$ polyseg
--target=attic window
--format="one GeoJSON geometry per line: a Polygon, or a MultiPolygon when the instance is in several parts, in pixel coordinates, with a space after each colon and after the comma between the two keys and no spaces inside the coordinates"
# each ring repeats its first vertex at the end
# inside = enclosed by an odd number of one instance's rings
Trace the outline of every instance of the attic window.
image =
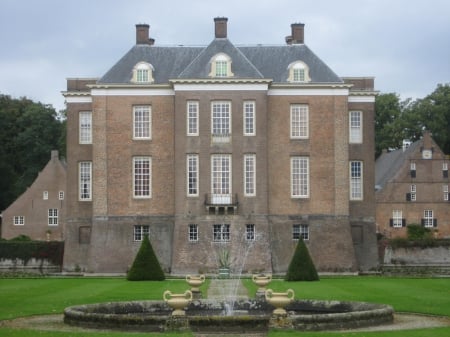
{"type": "Polygon", "coordinates": [[[231,77],[234,75],[231,71],[231,59],[228,55],[224,54],[217,54],[212,58],[211,63],[211,72],[208,76],[215,77],[231,77]]]}
{"type": "Polygon", "coordinates": [[[133,69],[133,73],[132,82],[137,83],[152,83],[154,82],[153,75],[154,67],[150,64],[145,62],[141,62],[137,64],[136,64],[134,68],[133,69]]]}
{"type": "Polygon", "coordinates": [[[297,61],[289,65],[289,76],[287,80],[289,82],[297,83],[301,83],[310,82],[309,72],[309,68],[304,62],[300,61],[297,61]]]}

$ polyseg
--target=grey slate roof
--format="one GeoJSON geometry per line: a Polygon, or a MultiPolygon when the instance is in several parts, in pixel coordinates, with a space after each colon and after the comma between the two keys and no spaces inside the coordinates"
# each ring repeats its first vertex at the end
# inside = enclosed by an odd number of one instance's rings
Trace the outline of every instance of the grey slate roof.
{"type": "Polygon", "coordinates": [[[409,147],[404,150],[402,149],[395,150],[391,152],[384,153],[376,160],[375,165],[375,185],[377,189],[382,189],[386,183],[392,180],[400,171],[405,162],[409,161],[411,156],[422,143],[422,140],[418,140],[410,145],[409,147]]]}
{"type": "Polygon", "coordinates": [[[170,79],[207,79],[210,72],[210,60],[215,54],[222,52],[230,56],[232,63],[232,70],[234,78],[259,79],[270,79],[277,83],[287,82],[288,74],[288,67],[292,62],[300,60],[308,65],[312,83],[343,83],[342,79],[338,76],[304,44],[272,46],[234,46],[227,38],[216,38],[207,47],[176,46],[172,47],[151,45],[135,45],[97,82],[101,84],[125,84],[131,81],[133,67],[140,62],[147,62],[153,65],[154,69],[153,75],[155,84],[167,84],[170,79]]]}

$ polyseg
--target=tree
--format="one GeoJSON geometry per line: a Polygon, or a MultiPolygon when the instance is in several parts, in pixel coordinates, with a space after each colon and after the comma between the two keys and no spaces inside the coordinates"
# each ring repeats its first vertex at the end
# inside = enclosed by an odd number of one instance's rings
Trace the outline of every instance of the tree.
{"type": "Polygon", "coordinates": [[[378,157],[381,153],[383,149],[396,148],[402,145],[401,124],[399,121],[399,117],[401,116],[402,106],[398,95],[394,93],[388,93],[386,94],[381,94],[376,97],[375,106],[375,157],[378,157]]]}
{"type": "Polygon", "coordinates": [[[296,247],[294,254],[290,263],[288,269],[285,279],[287,281],[318,281],[319,277],[313,262],[311,258],[308,250],[302,238],[300,238],[296,247]]]}
{"type": "Polygon", "coordinates": [[[36,103],[26,98],[14,99],[6,95],[0,95],[0,142],[1,146],[0,153],[0,211],[4,209],[31,185],[38,173],[46,164],[49,160],[51,150],[58,149],[63,156],[65,152],[65,123],[51,106],[40,103],[36,103]]]}
{"type": "Polygon", "coordinates": [[[161,281],[165,279],[164,273],[154,252],[149,239],[148,235],[145,235],[143,239],[142,243],[133,263],[132,266],[127,275],[127,279],[130,281],[137,281],[148,280],[161,281]]]}

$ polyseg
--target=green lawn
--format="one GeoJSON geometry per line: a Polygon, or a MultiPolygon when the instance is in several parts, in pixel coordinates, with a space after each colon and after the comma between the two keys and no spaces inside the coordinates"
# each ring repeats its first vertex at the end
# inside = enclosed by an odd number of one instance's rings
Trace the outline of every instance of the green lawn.
{"type": "MultiPolygon", "coordinates": [[[[167,289],[176,292],[182,292],[189,288],[184,280],[170,280],[162,282],[130,282],[120,278],[41,278],[39,279],[0,279],[0,320],[32,315],[61,313],[65,307],[77,304],[127,300],[162,299],[162,293],[167,289]]],[[[365,277],[347,277],[343,278],[324,278],[318,282],[287,282],[275,280],[268,286],[278,292],[291,288],[296,292],[296,298],[348,300],[375,302],[391,304],[397,311],[412,312],[450,316],[450,279],[441,279],[365,277]]],[[[285,332],[270,332],[269,337],[291,337],[299,335],[303,337],[331,337],[335,336],[346,337],[396,337],[400,336],[423,337],[439,337],[450,336],[450,327],[404,331],[361,333],[335,333],[317,332],[313,333],[285,332]]],[[[120,333],[54,332],[44,332],[33,330],[15,330],[0,327],[0,336],[23,337],[48,336],[86,336],[90,337],[161,336],[161,334],[120,333]]],[[[251,295],[255,293],[256,288],[249,279],[243,281],[251,295]]],[[[189,333],[172,333],[163,335],[183,337],[193,336],[189,333]]],[[[207,284],[201,287],[204,292],[207,284]]]]}

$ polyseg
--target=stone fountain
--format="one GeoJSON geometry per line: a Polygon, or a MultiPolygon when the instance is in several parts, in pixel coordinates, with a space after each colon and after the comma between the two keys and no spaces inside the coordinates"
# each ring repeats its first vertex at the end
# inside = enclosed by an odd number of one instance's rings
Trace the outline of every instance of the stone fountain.
{"type": "Polygon", "coordinates": [[[190,289],[180,294],[174,294],[169,291],[164,292],[162,301],[137,301],[104,303],[74,306],[64,309],[64,322],[71,325],[93,328],[127,331],[146,331],[150,332],[179,331],[187,330],[195,332],[208,333],[236,333],[263,332],[272,329],[283,329],[307,331],[345,329],[385,324],[393,322],[393,308],[387,305],[361,302],[327,301],[306,300],[294,299],[294,291],[276,292],[268,288],[265,292],[265,298],[247,299],[239,299],[233,302],[232,314],[227,314],[227,302],[208,299],[193,299],[190,289]]]}

